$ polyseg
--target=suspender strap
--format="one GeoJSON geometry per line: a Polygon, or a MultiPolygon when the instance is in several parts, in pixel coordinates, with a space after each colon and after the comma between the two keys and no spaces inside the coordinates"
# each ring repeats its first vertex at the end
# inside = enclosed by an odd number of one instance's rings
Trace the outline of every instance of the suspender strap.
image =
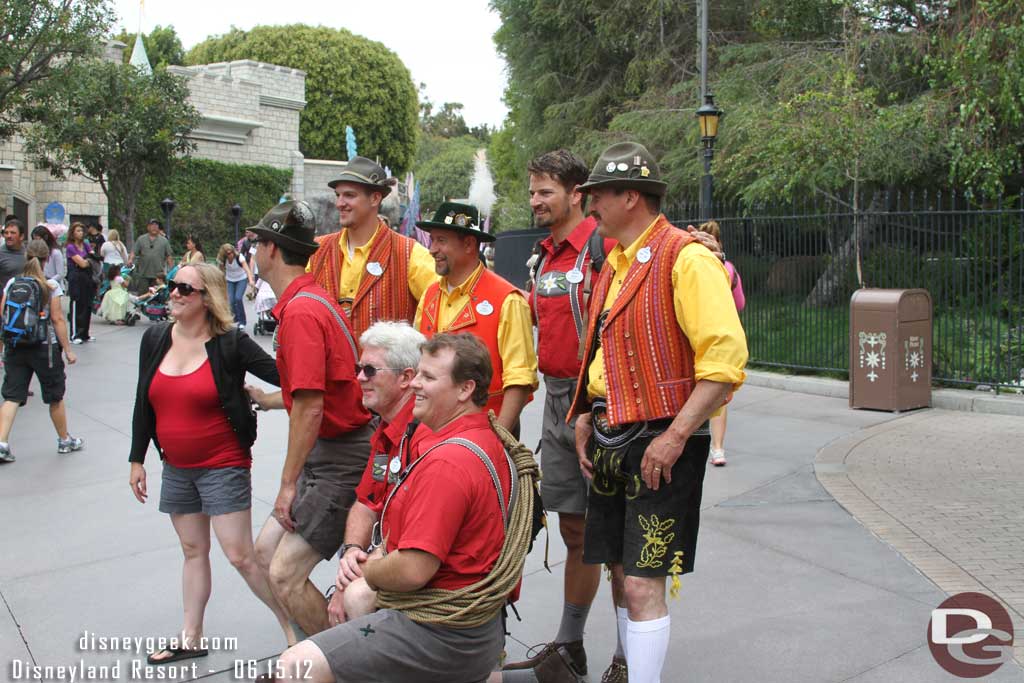
{"type": "Polygon", "coordinates": [[[354,357],[358,360],[359,354],[353,336],[341,316],[331,303],[322,297],[318,295],[308,292],[300,292],[292,299],[303,298],[308,298],[319,302],[328,309],[340,326],[351,348],[354,357]]]}
{"type": "Polygon", "coordinates": [[[432,451],[446,445],[458,445],[466,448],[476,455],[487,468],[496,490],[503,523],[503,529],[507,530],[518,491],[518,485],[515,467],[511,458],[506,451],[506,459],[510,472],[512,485],[508,502],[504,499],[498,474],[491,460],[477,444],[461,438],[451,438],[434,445],[406,467],[389,493],[382,508],[378,521],[374,525],[371,536],[371,544],[375,547],[383,544],[383,521],[389,506],[395,494],[414,469],[416,465],[423,461],[432,451]]]}
{"type": "MultiPolygon", "coordinates": [[[[582,338],[585,332],[584,322],[579,297],[580,283],[570,283],[569,289],[570,303],[578,341],[582,338]]],[[[589,253],[589,241],[580,252],[576,260],[574,267],[577,271],[583,272],[583,268],[586,258],[589,253]]]]}
{"type": "Polygon", "coordinates": [[[544,260],[544,251],[541,247],[539,254],[538,259],[531,271],[531,280],[533,300],[533,307],[534,319],[539,321],[538,301],[539,293],[538,281],[542,271],[544,260]]]}

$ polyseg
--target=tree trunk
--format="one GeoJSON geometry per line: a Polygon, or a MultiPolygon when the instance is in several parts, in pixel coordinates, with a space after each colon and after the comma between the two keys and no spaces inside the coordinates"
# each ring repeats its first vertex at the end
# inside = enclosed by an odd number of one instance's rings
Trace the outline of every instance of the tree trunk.
{"type": "Polygon", "coordinates": [[[879,214],[884,208],[881,195],[877,192],[873,197],[864,217],[860,214],[858,201],[854,199],[854,227],[849,237],[833,254],[831,261],[819,278],[805,301],[805,305],[817,307],[835,305],[842,291],[845,277],[852,262],[856,262],[859,286],[864,287],[862,275],[861,260],[869,245],[874,231],[880,220],[879,214]]]}

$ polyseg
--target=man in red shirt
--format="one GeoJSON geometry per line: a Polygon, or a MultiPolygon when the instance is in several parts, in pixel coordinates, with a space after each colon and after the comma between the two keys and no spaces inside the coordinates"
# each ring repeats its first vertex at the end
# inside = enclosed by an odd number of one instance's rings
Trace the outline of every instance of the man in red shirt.
{"type": "Polygon", "coordinates": [[[366,598],[375,601],[375,595],[369,591],[347,590],[348,586],[363,576],[362,567],[368,558],[373,525],[377,522],[387,494],[408,462],[410,451],[416,447],[418,438],[430,431],[413,419],[414,398],[411,383],[417,372],[421,346],[426,337],[404,322],[381,322],[373,324],[360,338],[361,353],[357,376],[361,385],[364,406],[380,415],[381,420],[371,440],[371,452],[356,492],[357,500],[349,512],[334,593],[328,606],[329,622],[332,626],[373,611],[374,604],[366,604],[366,598]]]}
{"type": "MultiPolygon", "coordinates": [[[[487,347],[472,335],[438,334],[423,346],[418,372],[412,384],[415,400],[413,416],[433,432],[418,443],[409,457],[415,465],[407,470],[384,504],[380,524],[385,546],[374,551],[363,566],[364,579],[370,588],[409,593],[424,588],[455,589],[471,585],[488,574],[500,554],[504,539],[502,511],[493,475],[475,453],[464,446],[446,442],[456,436],[474,443],[489,459],[504,497],[510,491],[511,479],[504,449],[481,409],[486,403],[492,371],[487,347]]],[[[333,627],[286,651],[274,669],[279,679],[304,678],[315,681],[415,681],[419,683],[437,683],[485,681],[503,649],[502,617],[499,612],[483,625],[471,628],[455,628],[413,621],[401,610],[383,609],[333,627]]]]}
{"type": "Polygon", "coordinates": [[[318,247],[313,239],[315,215],[305,202],[284,202],[271,209],[251,231],[257,235],[256,259],[261,277],[269,283],[279,302],[271,313],[279,322],[275,337],[282,392],[268,396],[255,388],[249,393],[263,408],[284,407],[289,413],[288,448],[274,510],[256,541],[257,559],[269,570],[272,588],[296,624],[308,635],[328,628],[326,600],[308,577],[318,562],[332,557],[341,546],[347,514],[355,499],[355,490],[365,464],[372,432],[355,373],[356,358],[355,345],[345,314],[305,270],[309,256],[318,247]]]}

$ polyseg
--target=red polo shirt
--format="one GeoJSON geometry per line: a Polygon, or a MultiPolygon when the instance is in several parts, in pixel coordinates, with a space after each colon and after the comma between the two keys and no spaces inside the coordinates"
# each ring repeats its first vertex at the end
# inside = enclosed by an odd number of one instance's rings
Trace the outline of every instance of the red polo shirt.
{"type": "Polygon", "coordinates": [[[324,412],[318,436],[322,438],[335,438],[365,425],[372,418],[362,403],[362,393],[355,374],[356,357],[336,318],[321,302],[307,298],[293,298],[302,291],[323,297],[341,315],[343,323],[348,326],[347,318],[330,296],[315,281],[313,276],[306,274],[295,279],[288,287],[271,313],[279,322],[277,337],[277,361],[284,404],[290,414],[294,392],[301,390],[319,391],[324,393],[324,412]]]}
{"type": "MultiPolygon", "coordinates": [[[[427,552],[440,559],[441,565],[426,587],[452,590],[472,584],[487,575],[499,556],[504,540],[504,527],[496,489],[488,470],[475,454],[463,446],[447,445],[434,450],[412,472],[392,498],[382,522],[382,533],[389,551],[415,549],[427,552]]],[[[457,436],[476,443],[490,458],[499,476],[503,497],[507,500],[511,484],[509,469],[502,445],[483,413],[474,413],[457,419],[438,432],[425,435],[416,444],[410,457],[414,460],[438,442],[457,436]]]]}
{"type": "Polygon", "coordinates": [[[379,515],[391,485],[396,482],[400,473],[409,462],[409,455],[422,436],[430,434],[430,430],[421,424],[412,437],[406,440],[405,449],[399,450],[401,441],[413,419],[412,413],[416,398],[410,397],[393,421],[389,423],[381,422],[371,438],[371,453],[356,492],[357,500],[379,515]],[[398,461],[397,469],[391,466],[391,461],[397,457],[398,461]]]}
{"type": "MultiPolygon", "coordinates": [[[[575,266],[579,256],[596,228],[596,220],[592,217],[587,217],[556,247],[550,235],[539,242],[543,259],[542,270],[537,274],[536,283],[530,294],[529,302],[538,334],[537,356],[539,369],[544,375],[559,378],[573,378],[578,377],[581,363],[578,358],[579,347],[570,301],[570,283],[566,276],[575,266]]],[[[577,289],[581,315],[583,310],[584,279],[577,289]]],[[[604,239],[605,255],[616,245],[615,240],[604,239]]],[[[581,270],[585,275],[591,264],[591,257],[588,253],[581,270]]],[[[596,272],[591,278],[591,288],[596,282],[596,272]]]]}

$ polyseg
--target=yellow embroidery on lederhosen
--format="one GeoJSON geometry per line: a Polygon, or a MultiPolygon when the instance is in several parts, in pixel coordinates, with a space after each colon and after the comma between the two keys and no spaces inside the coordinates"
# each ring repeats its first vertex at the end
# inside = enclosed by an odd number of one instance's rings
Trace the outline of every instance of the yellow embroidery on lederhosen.
{"type": "Polygon", "coordinates": [[[636,568],[657,568],[663,565],[662,558],[666,555],[668,546],[674,538],[674,532],[665,534],[674,525],[675,520],[671,518],[661,521],[656,514],[652,514],[647,520],[643,515],[638,515],[639,523],[644,532],[643,536],[645,543],[640,552],[640,559],[636,564],[636,568]]]}
{"type": "Polygon", "coordinates": [[[675,551],[674,556],[671,562],[669,573],[672,577],[670,587],[670,596],[674,599],[678,598],[681,585],[679,576],[682,572],[683,551],[675,551]]]}

